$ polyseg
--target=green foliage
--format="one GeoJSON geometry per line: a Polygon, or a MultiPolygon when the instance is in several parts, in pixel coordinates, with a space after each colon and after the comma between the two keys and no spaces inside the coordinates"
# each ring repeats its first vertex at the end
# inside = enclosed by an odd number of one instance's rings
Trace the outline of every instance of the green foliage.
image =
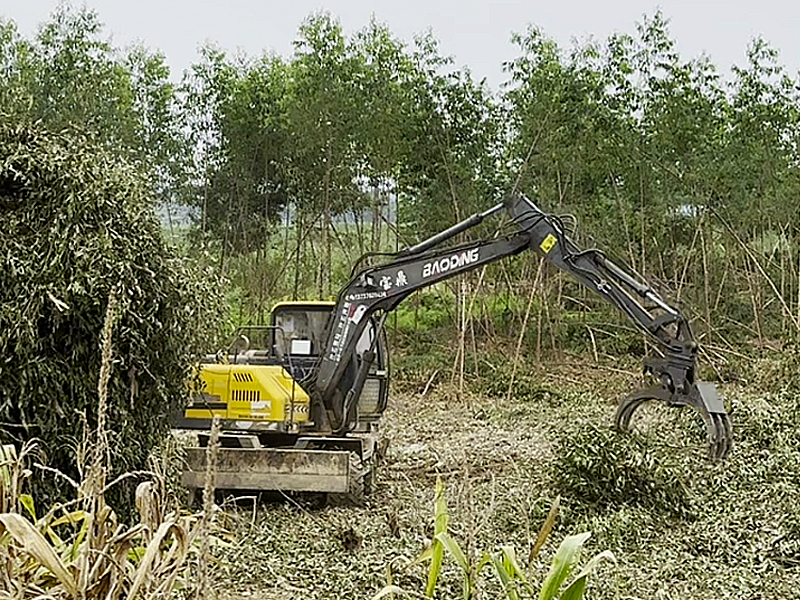
{"type": "MultiPolygon", "coordinates": [[[[497,166],[501,156],[502,112],[484,84],[474,81],[469,71],[446,69],[451,61],[440,56],[437,41],[429,36],[420,38],[411,56],[414,68],[409,85],[410,113],[406,127],[406,152],[399,156],[398,191],[401,195],[398,218],[402,234],[412,242],[442,231],[444,223],[454,223],[485,209],[497,196],[502,187],[497,166]]],[[[487,229],[478,229],[486,235],[487,229]]]]}
{"type": "Polygon", "coordinates": [[[736,69],[736,81],[726,85],[708,60],[681,60],[663,14],[657,13],[638,24],[636,35],[614,35],[604,44],[585,44],[564,52],[540,30],[532,28],[515,37],[521,54],[508,65],[513,84],[506,93],[513,121],[508,163],[521,170],[520,188],[536,195],[545,206],[573,211],[583,225],[577,236],[586,245],[598,244],[658,285],[675,292],[704,319],[705,340],[777,337],[792,322],[787,305],[774,300],[788,291],[786,272],[792,252],[775,250],[768,257],[749,254],[742,245],[753,239],[770,239],[798,227],[796,203],[788,199],[798,192],[797,145],[799,99],[797,79],[789,76],[767,44],[757,39],[748,52],[748,66],[736,69]]]}
{"type": "MultiPolygon", "coordinates": [[[[584,594],[588,577],[603,560],[616,563],[614,555],[609,551],[600,552],[590,560],[567,587],[563,586],[579,563],[582,548],[591,535],[587,532],[569,536],[562,541],[554,557],[548,573],[538,593],[518,561],[514,547],[503,545],[497,553],[483,552],[480,559],[476,561],[464,551],[457,541],[448,531],[449,517],[442,478],[437,476],[434,501],[434,536],[429,547],[415,560],[407,566],[429,563],[424,597],[433,597],[442,571],[445,551],[455,562],[463,578],[462,596],[464,600],[472,600],[475,596],[475,590],[482,573],[487,566],[491,566],[503,591],[509,600],[520,600],[537,597],[541,600],[580,600],[584,594]]],[[[531,550],[529,563],[533,562],[551,532],[557,516],[559,503],[557,498],[548,517],[542,526],[535,544],[531,550]]],[[[390,581],[372,600],[395,594],[407,595],[405,591],[390,581]]],[[[391,565],[387,573],[392,574],[391,565]]]]}
{"type": "Polygon", "coordinates": [[[23,39],[12,22],[0,21],[0,106],[17,120],[29,123],[41,123],[54,132],[76,126],[107,151],[137,164],[148,178],[154,200],[165,202],[173,200],[183,176],[185,146],[180,133],[181,121],[175,110],[175,93],[163,55],[137,45],[123,52],[109,43],[97,13],[86,8],[74,9],[67,3],[61,3],[32,39],[23,39]]]}
{"type": "Polygon", "coordinates": [[[800,380],[797,375],[800,371],[800,345],[796,343],[787,343],[778,352],[765,356],[763,360],[743,365],[747,370],[747,379],[753,381],[759,388],[772,393],[782,393],[794,398],[800,388],[800,380]]]}
{"type": "MultiPolygon", "coordinates": [[[[783,391],[778,393],[768,394],[761,398],[735,408],[737,427],[746,443],[751,444],[763,450],[781,452],[789,448],[800,447],[800,402],[795,391],[783,391]]],[[[794,373],[793,378],[798,376],[794,373]]]]}
{"type": "Polygon", "coordinates": [[[288,202],[293,187],[289,179],[288,148],[290,132],[287,126],[285,100],[288,82],[288,72],[282,60],[265,56],[259,60],[239,63],[229,61],[221,51],[208,45],[201,49],[202,61],[192,66],[182,85],[182,109],[189,131],[189,139],[195,149],[191,183],[184,189],[183,201],[196,208],[200,214],[199,240],[210,238],[219,242],[225,253],[259,247],[272,233],[279,215],[288,202]]]}
{"type": "Polygon", "coordinates": [[[560,493],[575,503],[601,508],[624,505],[640,505],[668,515],[683,516],[690,514],[691,498],[680,469],[674,458],[664,457],[662,453],[654,451],[631,434],[592,425],[583,425],[565,434],[560,441],[556,460],[553,465],[553,476],[560,493]]]}
{"type": "MultiPolygon", "coordinates": [[[[407,44],[394,37],[388,26],[373,20],[351,36],[331,13],[311,14],[300,26],[291,56],[230,57],[208,44],[177,89],[171,85],[163,56],[140,46],[124,52],[108,43],[97,13],[63,6],[28,40],[9,21],[0,23],[0,104],[19,119],[40,120],[54,130],[78,124],[110,152],[135,160],[149,176],[154,197],[167,204],[180,199],[193,207],[192,251],[209,255],[238,288],[236,314],[259,317],[275,298],[333,297],[361,252],[396,250],[492,204],[502,192],[513,187],[534,197],[546,210],[574,212],[580,224],[575,236],[584,247],[596,244],[679,302],[707,343],[756,341],[760,345],[798,334],[798,230],[800,87],[767,42],[756,38],[728,83],[707,59],[682,59],[662,13],[643,18],[632,32],[564,49],[534,26],[513,35],[519,52],[506,66],[510,83],[497,96],[443,54],[430,34],[407,44]]],[[[536,350],[576,349],[609,354],[643,350],[624,330],[606,331],[581,318],[608,314],[568,284],[548,282],[534,305],[536,350]]],[[[499,311],[489,300],[470,320],[486,319],[486,332],[503,334],[522,320],[528,295],[514,280],[533,275],[519,264],[488,270],[480,294],[517,299],[499,311]]],[[[433,313],[414,326],[415,337],[426,327],[455,326],[433,313]]],[[[461,237],[492,235],[498,223],[489,223],[461,237]]]]}
{"type": "Polygon", "coordinates": [[[421,290],[410,299],[398,307],[393,325],[399,333],[408,337],[413,344],[422,338],[428,341],[432,341],[449,329],[453,322],[454,314],[453,301],[446,290],[421,290]]]}
{"type": "MultiPolygon", "coordinates": [[[[150,196],[138,173],[77,133],[52,134],[0,117],[0,274],[0,417],[3,440],[42,439],[48,464],[76,479],[75,456],[84,417],[92,428],[96,424],[97,379],[100,363],[99,337],[110,290],[114,290],[121,304],[114,344],[116,350],[109,392],[109,435],[116,472],[141,469],[150,450],[162,438],[169,425],[169,416],[183,405],[185,375],[209,325],[207,318],[214,303],[212,274],[196,272],[189,262],[178,259],[163,241],[150,196]]],[[[63,495],[63,484],[48,477],[35,480],[35,495],[42,503],[63,495]]],[[[130,492],[130,484],[118,488],[121,498],[130,492]]]]}
{"type": "MultiPolygon", "coordinates": [[[[181,86],[183,98],[180,106],[194,151],[188,186],[184,188],[186,202],[197,209],[195,242],[202,242],[226,259],[232,254],[252,256],[266,262],[276,253],[284,267],[268,291],[272,298],[333,295],[350,273],[335,266],[340,254],[346,255],[348,268],[362,252],[393,250],[439,230],[441,225],[483,208],[496,194],[501,131],[499,113],[486,87],[473,81],[468,72],[440,73],[447,61],[440,56],[434,40],[422,37],[411,49],[393,37],[387,26],[374,21],[348,38],[339,22],[328,13],[313,14],[301,24],[292,57],[230,58],[212,46],[204,47],[202,60],[193,66],[181,86]]],[[[246,280],[244,293],[259,302],[262,291],[246,280]]]]}

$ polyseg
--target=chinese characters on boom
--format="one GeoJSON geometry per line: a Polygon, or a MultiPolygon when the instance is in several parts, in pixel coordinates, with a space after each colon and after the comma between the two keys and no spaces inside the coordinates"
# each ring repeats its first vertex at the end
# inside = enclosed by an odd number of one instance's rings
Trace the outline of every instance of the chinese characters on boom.
{"type": "Polygon", "coordinates": [[[330,360],[337,361],[341,359],[343,343],[347,338],[351,327],[358,324],[366,311],[368,305],[359,303],[361,301],[372,300],[386,297],[388,291],[394,288],[402,288],[408,285],[408,277],[403,269],[399,269],[394,276],[384,275],[380,278],[378,285],[382,291],[354,293],[348,295],[342,306],[336,325],[336,331],[333,338],[329,355],[330,360]]]}
{"type": "Polygon", "coordinates": [[[383,290],[387,291],[395,287],[405,287],[408,283],[407,276],[403,269],[399,269],[394,279],[390,275],[385,275],[379,280],[379,285],[383,290]]]}

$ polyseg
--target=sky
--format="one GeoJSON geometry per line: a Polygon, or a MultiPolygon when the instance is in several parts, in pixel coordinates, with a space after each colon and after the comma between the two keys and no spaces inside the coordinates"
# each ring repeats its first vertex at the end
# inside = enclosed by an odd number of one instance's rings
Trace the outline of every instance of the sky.
{"type": "MultiPolygon", "coordinates": [[[[253,57],[267,50],[288,57],[299,25],[312,13],[325,9],[338,18],[347,34],[361,29],[373,15],[387,24],[395,36],[409,43],[415,34],[431,30],[439,41],[442,54],[454,56],[456,67],[468,67],[477,79],[484,79],[495,90],[506,80],[501,64],[518,55],[510,40],[512,32],[523,32],[528,24],[534,24],[565,48],[575,40],[603,40],[613,32],[635,33],[635,24],[660,8],[669,21],[671,32],[683,59],[707,54],[723,74],[729,74],[731,65],[745,65],[747,44],[753,37],[762,36],[780,52],[780,60],[794,76],[800,71],[800,3],[796,0],[743,0],[713,1],[663,0],[659,2],[620,0],[535,1],[417,0],[374,1],[352,0],[86,0],[85,5],[97,11],[115,45],[123,47],[138,41],[164,54],[176,81],[198,56],[198,47],[209,40],[231,53],[240,50],[253,57]]],[[[57,4],[57,0],[0,0],[0,17],[13,19],[25,36],[32,35],[57,4]]],[[[84,3],[73,0],[75,7],[84,3]]]]}

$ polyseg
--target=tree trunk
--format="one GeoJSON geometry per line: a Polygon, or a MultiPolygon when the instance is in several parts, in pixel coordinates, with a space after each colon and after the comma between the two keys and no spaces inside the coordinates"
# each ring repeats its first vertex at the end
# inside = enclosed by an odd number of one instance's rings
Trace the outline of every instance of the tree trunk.
{"type": "Polygon", "coordinates": [[[713,333],[711,315],[711,297],[710,276],[708,264],[708,252],[706,244],[704,231],[705,227],[705,219],[700,224],[700,237],[703,269],[704,297],[705,312],[707,324],[707,338],[706,343],[712,343],[713,333]]]}

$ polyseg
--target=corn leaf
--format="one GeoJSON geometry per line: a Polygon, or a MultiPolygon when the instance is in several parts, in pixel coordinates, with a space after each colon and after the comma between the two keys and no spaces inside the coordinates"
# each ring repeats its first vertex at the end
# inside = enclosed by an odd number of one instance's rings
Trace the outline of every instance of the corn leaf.
{"type": "Polygon", "coordinates": [[[476,573],[480,573],[486,566],[492,563],[492,557],[488,552],[484,552],[484,553],[479,562],[476,569],[476,573]]]}
{"type": "Polygon", "coordinates": [[[436,535],[436,537],[443,545],[456,562],[462,571],[463,577],[463,598],[467,600],[472,597],[472,575],[470,571],[470,566],[467,558],[460,546],[447,532],[436,535]]]}
{"type": "Polygon", "coordinates": [[[145,579],[152,574],[152,567],[159,552],[162,544],[165,539],[170,533],[174,533],[179,542],[184,540],[183,533],[175,523],[171,522],[165,522],[160,525],[147,547],[144,556],[137,567],[131,588],[128,597],[133,599],[145,583],[145,579]]]}
{"type": "Polygon", "coordinates": [[[436,535],[447,532],[449,519],[444,488],[441,477],[437,477],[435,492],[435,512],[434,535],[436,535]]]}
{"type": "Polygon", "coordinates": [[[411,562],[408,566],[412,566],[424,563],[432,559],[433,553],[433,547],[432,545],[425,548],[415,560],[411,562]]]}
{"type": "Polygon", "coordinates": [[[564,592],[561,596],[561,600],[581,600],[585,591],[588,576],[592,573],[601,561],[606,560],[616,565],[616,559],[612,551],[606,550],[594,556],[583,568],[574,580],[564,592]]]}
{"type": "Polygon", "coordinates": [[[436,538],[442,543],[464,573],[469,573],[469,565],[465,554],[459,545],[447,532],[436,535],[436,538]]]}
{"type": "Polygon", "coordinates": [[[442,543],[436,536],[447,532],[448,522],[448,515],[443,483],[441,477],[437,477],[435,492],[434,513],[435,517],[434,530],[434,536],[431,547],[431,564],[429,569],[425,593],[426,597],[432,597],[440,574],[443,561],[444,548],[442,543]]]}
{"type": "Polygon", "coordinates": [[[88,533],[89,527],[93,519],[92,514],[84,512],[81,527],[72,544],[72,546],[68,556],[68,561],[75,561],[79,554],[81,545],[82,545],[88,533]]]}
{"type": "Polygon", "coordinates": [[[0,475],[4,487],[9,489],[12,479],[10,466],[16,461],[17,455],[15,446],[9,444],[0,445],[0,475]]]}
{"type": "Polygon", "coordinates": [[[379,591],[376,595],[372,597],[372,600],[379,600],[384,597],[388,596],[392,598],[394,594],[399,594],[403,596],[408,596],[408,594],[399,587],[394,585],[388,585],[379,591]]]}
{"type": "Polygon", "coordinates": [[[69,573],[59,557],[43,535],[28,521],[18,514],[8,513],[0,515],[0,523],[4,531],[8,532],[24,551],[33,558],[43,567],[55,576],[69,594],[74,596],[78,594],[77,584],[73,576],[69,573]]]}
{"type": "MultiPolygon", "coordinates": [[[[86,513],[84,510],[77,510],[65,514],[47,524],[43,531],[51,541],[52,545],[60,549],[66,544],[56,532],[55,528],[61,525],[68,524],[76,524],[86,517],[86,513]]],[[[66,558],[74,561],[72,549],[66,558]]],[[[48,519],[46,515],[42,520],[48,519]]]]}
{"type": "Polygon", "coordinates": [[[65,514],[56,519],[50,523],[50,527],[54,527],[65,524],[75,524],[85,519],[86,517],[86,511],[82,510],[77,510],[65,514]]]}
{"type": "Polygon", "coordinates": [[[520,600],[520,597],[511,574],[506,570],[502,560],[492,555],[490,558],[491,563],[494,568],[495,573],[509,600],[520,600]]]}
{"type": "Polygon", "coordinates": [[[530,566],[538,555],[549,536],[554,526],[560,507],[560,496],[557,496],[554,501],[546,518],[538,534],[535,542],[531,549],[528,560],[528,566],[530,566]]]}
{"type": "Polygon", "coordinates": [[[52,528],[48,526],[44,529],[43,533],[49,538],[51,545],[55,548],[60,552],[63,548],[65,544],[63,540],[57,534],[52,528]]]}
{"type": "Polygon", "coordinates": [[[440,574],[443,561],[443,546],[441,542],[434,538],[431,548],[432,553],[431,560],[431,564],[429,568],[425,594],[428,598],[432,597],[440,574]]]}
{"type": "Polygon", "coordinates": [[[585,592],[587,582],[586,577],[581,577],[572,582],[560,597],[560,600],[581,600],[585,592]]]}
{"type": "Polygon", "coordinates": [[[511,576],[511,577],[520,579],[522,583],[527,584],[527,579],[524,572],[519,565],[516,558],[516,554],[512,546],[504,546],[500,548],[504,567],[511,576]]]}
{"type": "Polygon", "coordinates": [[[33,520],[34,523],[37,519],[33,497],[29,494],[20,494],[19,499],[20,503],[33,520]]]}
{"type": "Polygon", "coordinates": [[[577,563],[579,559],[582,546],[589,539],[590,535],[589,531],[564,538],[555,556],[550,570],[546,578],[539,597],[540,600],[551,600],[556,598],[563,582],[567,579],[577,563]]]}

